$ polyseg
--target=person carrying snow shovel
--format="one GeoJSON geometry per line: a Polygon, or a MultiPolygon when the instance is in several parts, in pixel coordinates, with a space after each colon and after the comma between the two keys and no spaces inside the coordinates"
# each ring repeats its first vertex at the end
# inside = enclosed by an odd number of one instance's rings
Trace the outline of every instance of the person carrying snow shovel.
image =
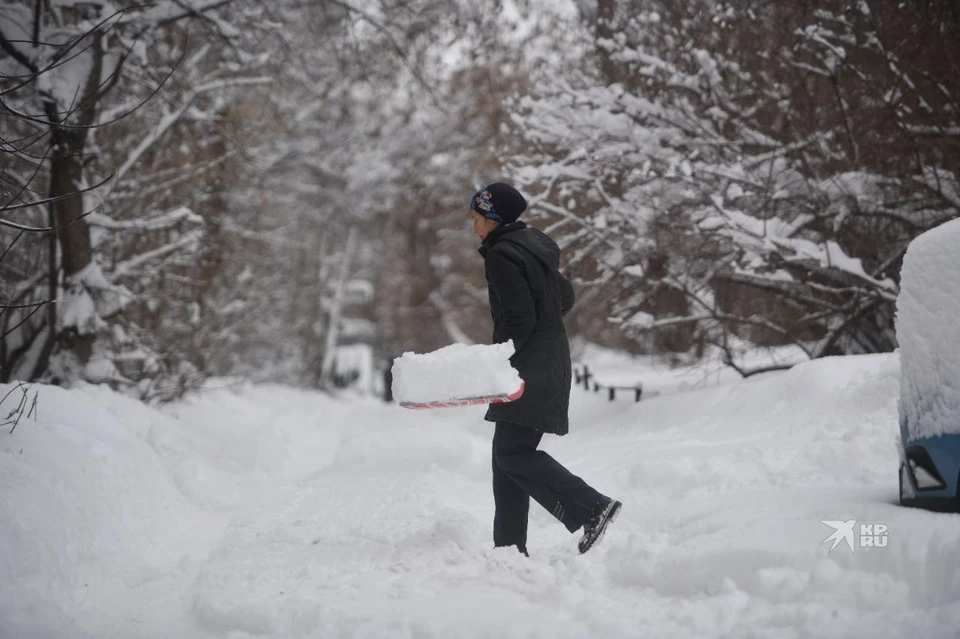
{"type": "Polygon", "coordinates": [[[621,503],[599,493],[538,447],[544,432],[561,436],[568,433],[568,411],[572,369],[568,341],[562,319],[575,303],[571,284],[559,271],[560,248],[550,237],[518,220],[528,204],[517,190],[506,183],[493,183],[477,192],[470,201],[474,233],[483,241],[479,250],[484,259],[490,307],[494,325],[493,343],[503,343],[512,339],[516,351],[510,361],[526,384],[522,397],[510,403],[491,404],[484,419],[496,423],[493,441],[493,489],[495,509],[493,532],[495,547],[515,545],[520,552],[528,556],[526,545],[530,496],[557,519],[572,533],[584,529],[577,547],[582,554],[595,545],[621,509],[621,503]]]}

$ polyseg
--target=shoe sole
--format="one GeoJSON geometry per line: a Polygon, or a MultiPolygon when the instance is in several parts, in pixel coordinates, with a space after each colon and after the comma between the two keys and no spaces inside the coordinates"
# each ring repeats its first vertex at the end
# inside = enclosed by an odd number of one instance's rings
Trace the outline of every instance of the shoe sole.
{"type": "Polygon", "coordinates": [[[598,532],[595,538],[584,548],[579,549],[580,554],[583,554],[587,552],[598,543],[604,536],[607,526],[616,520],[622,507],[622,503],[618,501],[614,500],[609,507],[609,512],[601,524],[598,532]]]}

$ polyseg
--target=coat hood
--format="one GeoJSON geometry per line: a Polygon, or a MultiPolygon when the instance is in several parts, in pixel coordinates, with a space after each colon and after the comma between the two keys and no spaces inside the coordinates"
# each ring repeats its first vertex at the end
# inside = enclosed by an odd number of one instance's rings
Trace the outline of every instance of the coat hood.
{"type": "Polygon", "coordinates": [[[527,226],[522,222],[516,222],[498,228],[489,235],[481,249],[481,253],[485,255],[485,250],[500,242],[514,244],[528,251],[551,270],[555,271],[559,269],[560,257],[560,248],[550,237],[538,230],[527,226]]]}

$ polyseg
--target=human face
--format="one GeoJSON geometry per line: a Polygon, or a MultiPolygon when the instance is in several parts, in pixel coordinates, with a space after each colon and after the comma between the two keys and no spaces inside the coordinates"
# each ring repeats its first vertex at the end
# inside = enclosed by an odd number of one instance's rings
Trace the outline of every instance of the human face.
{"type": "Polygon", "coordinates": [[[499,226],[499,223],[493,220],[487,218],[475,211],[471,211],[473,222],[473,233],[479,237],[483,241],[487,236],[491,232],[499,226]]]}

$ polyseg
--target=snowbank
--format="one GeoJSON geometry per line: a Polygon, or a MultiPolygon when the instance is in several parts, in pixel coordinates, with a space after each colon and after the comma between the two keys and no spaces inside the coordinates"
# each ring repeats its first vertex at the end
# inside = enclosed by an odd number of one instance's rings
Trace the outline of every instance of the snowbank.
{"type": "Polygon", "coordinates": [[[394,361],[393,372],[393,389],[395,398],[401,402],[425,402],[497,395],[508,395],[520,389],[521,381],[518,373],[510,364],[510,358],[514,353],[514,343],[510,340],[505,344],[482,345],[454,344],[427,354],[405,353],[394,361]]]}
{"type": "MultiPolygon", "coordinates": [[[[190,591],[198,563],[206,562],[232,524],[238,509],[254,510],[265,500],[276,499],[277,479],[294,479],[321,470],[332,458],[331,434],[318,429],[322,414],[336,419],[340,408],[330,400],[313,403],[311,412],[298,412],[287,422],[292,407],[305,401],[298,390],[260,385],[252,396],[244,386],[235,391],[210,391],[161,410],[98,386],[84,385],[72,390],[33,384],[38,394],[38,418],[23,419],[12,434],[0,433],[0,639],[121,636],[126,637],[198,636],[191,617],[164,619],[191,602],[190,591]],[[154,617],[152,627],[142,621],[154,617]]],[[[12,387],[0,384],[0,398],[12,387]]]]}
{"type": "MultiPolygon", "coordinates": [[[[70,623],[71,610],[82,603],[87,589],[102,591],[134,588],[175,567],[180,560],[201,555],[220,531],[215,519],[190,502],[147,439],[154,428],[177,426],[139,402],[96,387],[70,391],[55,387],[34,386],[38,391],[39,420],[23,419],[13,434],[0,438],[0,637],[82,637],[70,623]]],[[[0,385],[0,398],[10,388],[0,385]]]]}
{"type": "MultiPolygon", "coordinates": [[[[719,351],[707,354],[700,362],[693,366],[671,366],[663,356],[633,355],[588,343],[576,343],[573,348],[576,353],[574,365],[581,369],[585,366],[589,369],[591,388],[594,381],[602,386],[629,387],[642,386],[644,398],[672,394],[704,388],[719,384],[734,383],[743,379],[740,374],[724,363],[725,354],[719,351]]],[[[793,346],[772,348],[754,348],[738,357],[737,361],[744,368],[764,368],[776,365],[791,365],[806,361],[810,358],[800,348],[793,346]]]]}
{"type": "Polygon", "coordinates": [[[960,220],[953,220],[921,235],[909,245],[902,268],[901,289],[897,303],[897,335],[900,349],[902,372],[900,386],[900,421],[907,441],[949,433],[960,433],[960,304],[960,220]]]}

